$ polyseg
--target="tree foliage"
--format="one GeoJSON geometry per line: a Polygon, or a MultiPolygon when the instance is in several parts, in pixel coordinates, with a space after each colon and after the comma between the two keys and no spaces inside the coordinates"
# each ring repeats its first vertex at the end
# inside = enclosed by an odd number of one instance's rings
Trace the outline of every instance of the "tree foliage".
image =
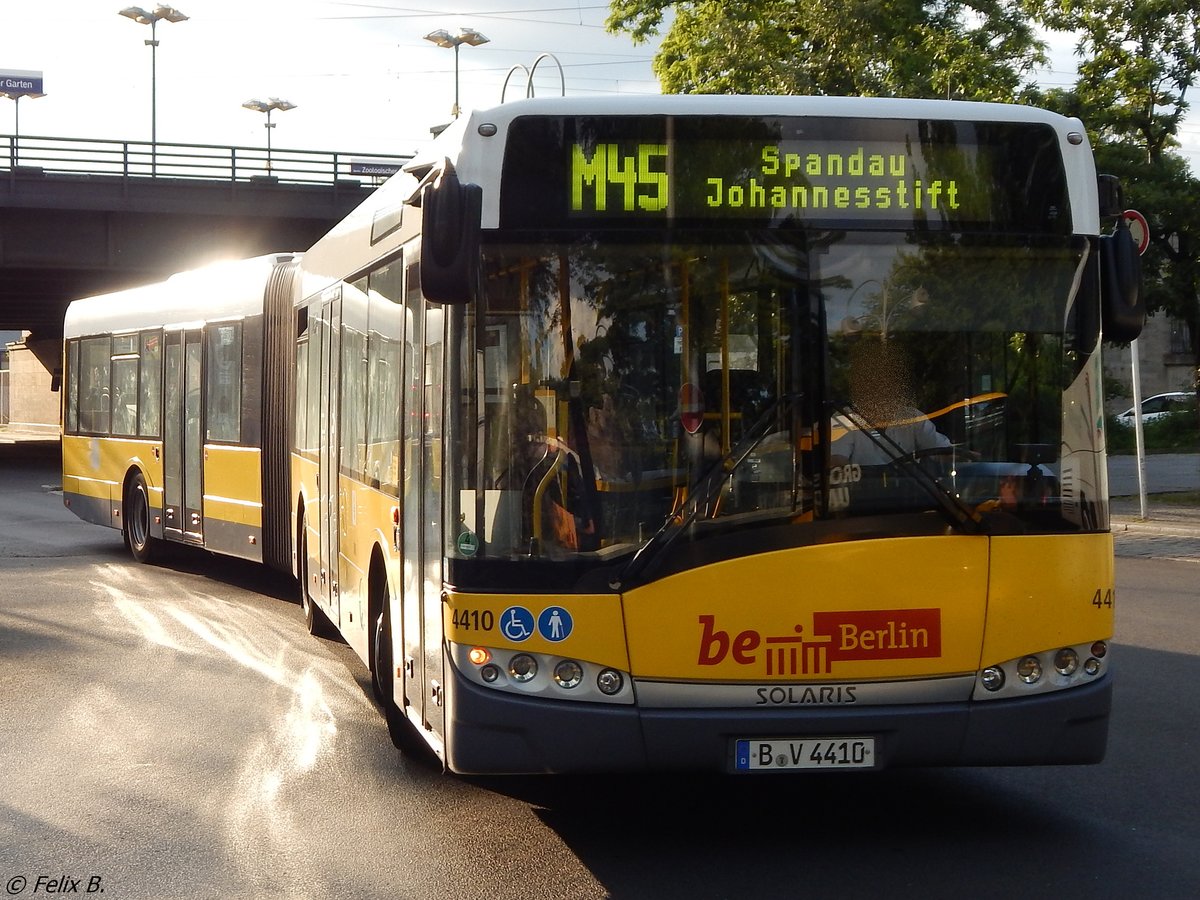
{"type": "Polygon", "coordinates": [[[1078,81],[1072,90],[1049,92],[1040,98],[1042,104],[1082,119],[1090,131],[1099,170],[1119,176],[1125,188],[1127,205],[1145,213],[1150,225],[1151,245],[1143,261],[1144,288],[1150,310],[1161,310],[1189,324],[1195,359],[1200,362],[1200,213],[1194,198],[1200,195],[1200,184],[1177,151],[1179,127],[1188,108],[1187,95],[1200,70],[1200,8],[1191,0],[1029,0],[1030,9],[1049,27],[1077,34],[1076,53],[1080,60],[1078,81]]]}
{"type": "Polygon", "coordinates": [[[1045,60],[1044,51],[1019,0],[846,0],[834,4],[821,0],[705,0],[675,3],[667,0],[613,0],[608,24],[609,31],[629,33],[637,42],[659,32],[670,9],[674,15],[653,66],[665,93],[817,94],[928,97],[1009,101],[1019,94],[1024,77],[1045,60]]]}

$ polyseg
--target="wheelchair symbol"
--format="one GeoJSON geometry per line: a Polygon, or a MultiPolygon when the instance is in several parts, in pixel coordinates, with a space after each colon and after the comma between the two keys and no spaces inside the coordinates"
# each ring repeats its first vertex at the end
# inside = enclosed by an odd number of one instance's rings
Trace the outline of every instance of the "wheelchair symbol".
{"type": "Polygon", "coordinates": [[[522,606],[513,606],[508,608],[502,613],[500,621],[500,629],[505,638],[514,642],[522,642],[533,635],[534,618],[531,612],[522,606]]]}

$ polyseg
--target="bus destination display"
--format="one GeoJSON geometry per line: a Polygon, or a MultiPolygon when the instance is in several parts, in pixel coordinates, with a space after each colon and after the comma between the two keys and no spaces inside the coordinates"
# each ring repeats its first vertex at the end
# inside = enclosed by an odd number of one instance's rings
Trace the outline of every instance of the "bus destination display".
{"type": "Polygon", "coordinates": [[[501,222],[506,227],[616,229],[652,227],[708,227],[795,224],[837,228],[975,230],[1066,234],[1071,228],[1064,166],[1055,131],[1041,124],[877,119],[790,118],[522,117],[512,124],[505,151],[501,222]]]}
{"type": "Polygon", "coordinates": [[[570,200],[572,213],[594,216],[652,213],[671,214],[673,205],[680,207],[675,214],[689,216],[712,214],[726,216],[788,213],[802,217],[806,213],[835,211],[846,216],[870,216],[881,213],[890,218],[922,212],[952,214],[962,208],[965,197],[957,178],[922,175],[919,164],[898,146],[889,144],[796,143],[741,147],[702,141],[689,147],[690,164],[674,165],[669,144],[627,142],[597,144],[591,148],[576,142],[570,146],[570,200]],[[744,159],[733,159],[734,151],[744,151],[744,159]],[[695,164],[703,159],[712,161],[709,166],[695,164]]]}

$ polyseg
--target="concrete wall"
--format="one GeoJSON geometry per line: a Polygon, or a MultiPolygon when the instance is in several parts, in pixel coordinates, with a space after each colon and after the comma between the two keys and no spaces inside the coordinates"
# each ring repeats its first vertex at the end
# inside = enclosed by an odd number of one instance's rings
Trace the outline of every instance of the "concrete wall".
{"type": "Polygon", "coordinates": [[[26,342],[27,332],[21,340],[7,345],[9,365],[8,386],[9,394],[8,411],[9,417],[8,428],[16,430],[45,431],[57,434],[59,427],[59,393],[51,390],[52,371],[59,369],[58,355],[62,344],[56,340],[26,342]]]}

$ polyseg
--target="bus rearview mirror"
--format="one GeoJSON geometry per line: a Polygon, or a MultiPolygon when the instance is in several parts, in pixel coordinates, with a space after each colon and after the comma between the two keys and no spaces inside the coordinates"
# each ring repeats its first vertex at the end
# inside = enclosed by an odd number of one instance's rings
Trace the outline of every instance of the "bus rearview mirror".
{"type": "Polygon", "coordinates": [[[428,300],[444,304],[468,303],[475,301],[478,288],[482,199],[482,190],[478,185],[461,182],[456,173],[451,170],[442,172],[437,179],[423,187],[421,193],[422,229],[421,277],[422,291],[428,300]]]}

